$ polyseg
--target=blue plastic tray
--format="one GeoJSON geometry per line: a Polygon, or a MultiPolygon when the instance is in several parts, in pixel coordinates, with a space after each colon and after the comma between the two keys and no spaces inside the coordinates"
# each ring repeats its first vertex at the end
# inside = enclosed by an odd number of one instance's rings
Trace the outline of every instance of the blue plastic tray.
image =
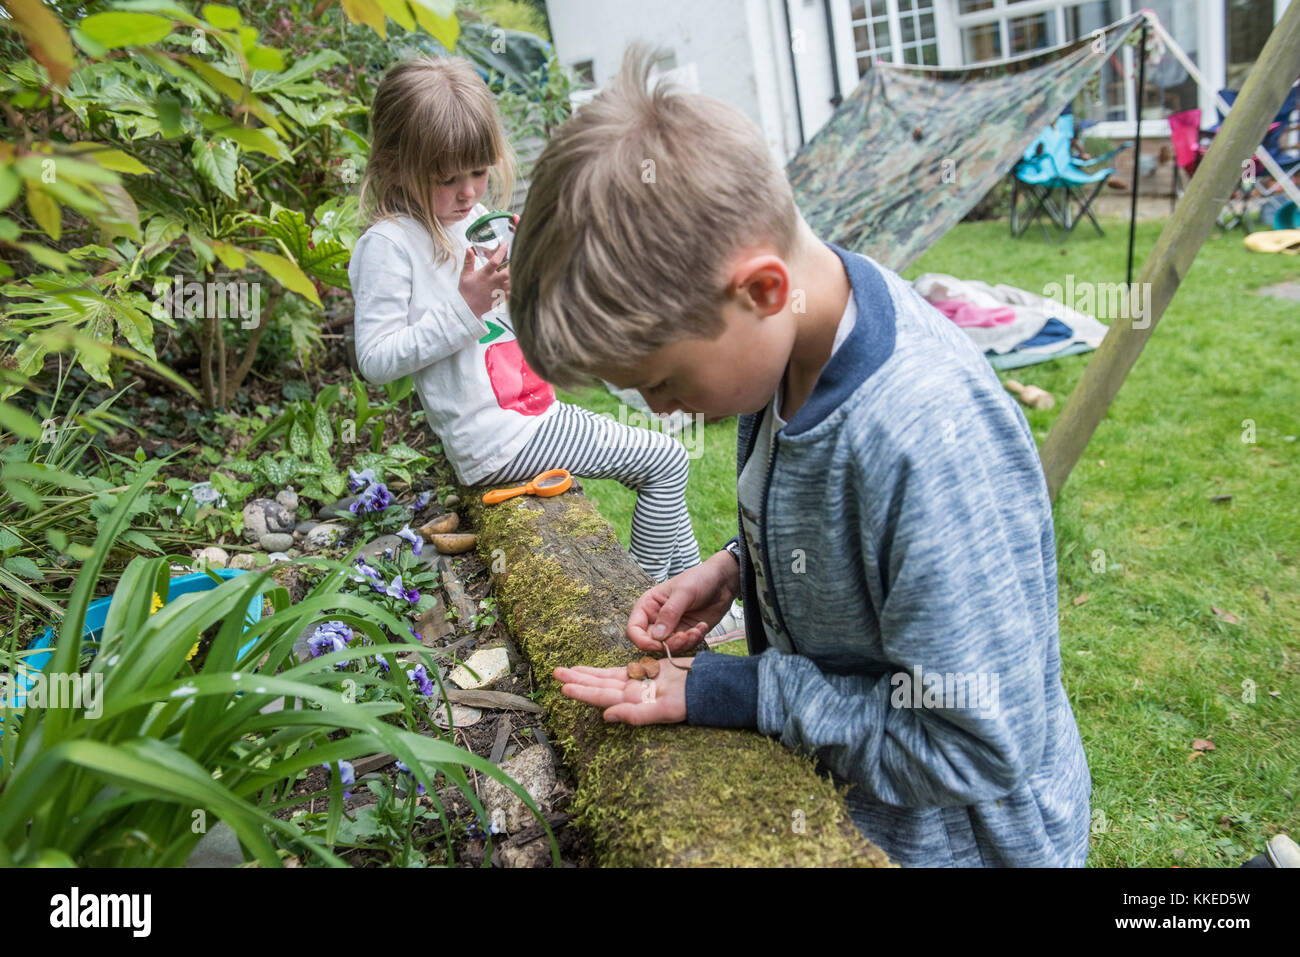
{"type": "MultiPolygon", "coordinates": [[[[171,578],[169,583],[168,602],[181,595],[210,590],[217,585],[207,573],[199,572],[171,578]]],[[[113,595],[94,600],[87,609],[84,627],[89,641],[99,641],[113,595]]],[[[51,648],[45,653],[27,656],[23,663],[28,672],[42,672],[53,655],[52,645],[56,642],[54,628],[47,628],[44,634],[29,645],[30,649],[51,648]]],[[[263,600],[260,593],[250,600],[247,610],[244,631],[261,619],[263,600]]],[[[34,683],[34,678],[20,679],[16,682],[14,692],[15,698],[25,700],[26,692],[34,683]]],[[[212,569],[221,578],[228,579],[246,573],[241,569],[212,569]]],[[[241,659],[256,644],[256,639],[252,639],[237,651],[237,660],[241,659]]]]}

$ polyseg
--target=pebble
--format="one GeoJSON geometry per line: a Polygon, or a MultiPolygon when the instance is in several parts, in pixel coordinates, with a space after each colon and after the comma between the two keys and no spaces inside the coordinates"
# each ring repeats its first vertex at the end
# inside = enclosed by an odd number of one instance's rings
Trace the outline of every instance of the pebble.
{"type": "Polygon", "coordinates": [[[275,499],[278,503],[291,513],[295,512],[298,506],[298,496],[295,490],[291,488],[285,488],[276,494],[275,499]]]}
{"type": "Polygon", "coordinates": [[[279,503],[270,499],[256,499],[243,507],[244,526],[243,534],[246,541],[258,541],[261,537],[270,533],[290,533],[294,527],[295,521],[292,513],[286,509],[279,503]]]}
{"type": "Polygon", "coordinates": [[[364,558],[375,558],[384,557],[385,552],[391,550],[395,556],[399,549],[411,547],[406,541],[394,534],[389,534],[378,537],[365,545],[359,550],[359,555],[364,558]]]}
{"type": "Polygon", "coordinates": [[[494,683],[510,673],[511,668],[508,651],[503,646],[476,651],[466,662],[452,669],[448,679],[463,690],[476,690],[488,688],[494,683]],[[473,678],[471,671],[479,676],[473,678]]]}
{"type": "Polygon", "coordinates": [[[233,556],[230,561],[228,567],[248,571],[255,567],[258,554],[251,552],[240,552],[233,556]]]}
{"type": "Polygon", "coordinates": [[[301,546],[305,552],[313,552],[328,548],[334,547],[340,543],[347,534],[348,529],[339,523],[327,522],[314,525],[306,534],[301,546]]]}
{"type": "MultiPolygon", "coordinates": [[[[551,796],[557,781],[554,760],[548,747],[538,744],[529,747],[501,765],[501,770],[526,790],[543,814],[551,809],[551,796]]],[[[480,800],[490,821],[504,810],[507,832],[515,832],[536,824],[536,817],[523,801],[495,779],[484,777],[480,792],[480,800]]]]}
{"type": "Polygon", "coordinates": [[[217,546],[210,546],[193,553],[198,563],[205,563],[210,567],[223,568],[228,566],[231,559],[225,550],[217,546]]]}
{"type": "Polygon", "coordinates": [[[290,560],[290,556],[286,553],[282,551],[278,551],[268,554],[267,557],[268,561],[273,563],[278,562],[285,562],[290,560]]]}
{"type": "Polygon", "coordinates": [[[457,507],[461,504],[461,500],[459,496],[453,493],[447,496],[443,501],[443,506],[449,510],[455,509],[457,507]]]}
{"type": "Polygon", "coordinates": [[[344,513],[349,513],[349,507],[355,500],[355,496],[349,496],[334,502],[323,506],[318,510],[317,517],[321,520],[340,517],[344,513]]]}
{"type": "Polygon", "coordinates": [[[263,535],[258,539],[259,547],[268,552],[285,552],[294,546],[294,540],[291,534],[280,532],[272,532],[263,535]]]}
{"type": "Polygon", "coordinates": [[[436,517],[423,526],[419,530],[425,541],[433,543],[435,535],[447,534],[456,532],[459,527],[460,520],[458,515],[453,512],[436,517]]]}
{"type": "MultiPolygon", "coordinates": [[[[451,717],[456,728],[468,727],[478,723],[482,717],[482,711],[471,707],[459,705],[451,705],[451,717]]],[[[450,727],[446,709],[448,705],[442,704],[433,712],[433,719],[436,725],[444,729],[450,727]]]]}
{"type": "Polygon", "coordinates": [[[294,533],[295,537],[300,537],[305,535],[320,523],[315,520],[305,520],[297,524],[294,529],[294,533]]]}
{"type": "Polygon", "coordinates": [[[436,534],[429,537],[430,541],[441,554],[460,554],[472,550],[476,543],[476,536],[471,533],[452,533],[450,534],[436,534]]]}

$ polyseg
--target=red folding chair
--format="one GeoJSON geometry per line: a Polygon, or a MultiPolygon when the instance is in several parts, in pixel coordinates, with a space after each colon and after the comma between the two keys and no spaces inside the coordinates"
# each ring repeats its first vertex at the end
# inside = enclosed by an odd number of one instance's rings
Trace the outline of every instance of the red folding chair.
{"type": "Polygon", "coordinates": [[[1207,149],[1201,142],[1200,120],[1201,112],[1198,107],[1170,115],[1168,119],[1175,161],[1173,165],[1173,184],[1171,196],[1171,207],[1182,195],[1181,174],[1185,173],[1189,182],[1207,149]]]}

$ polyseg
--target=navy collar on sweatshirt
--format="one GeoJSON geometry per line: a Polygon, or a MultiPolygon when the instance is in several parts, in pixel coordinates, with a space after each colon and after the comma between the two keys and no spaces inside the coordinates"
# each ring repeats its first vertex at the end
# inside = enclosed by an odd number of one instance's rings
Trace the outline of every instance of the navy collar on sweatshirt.
{"type": "Polygon", "coordinates": [[[782,430],[782,435],[791,436],[808,431],[823,420],[887,360],[893,351],[895,339],[895,312],[891,296],[880,269],[873,261],[828,242],[824,243],[842,259],[852,287],[857,308],[857,319],[852,329],[821,371],[808,398],[782,430]]]}

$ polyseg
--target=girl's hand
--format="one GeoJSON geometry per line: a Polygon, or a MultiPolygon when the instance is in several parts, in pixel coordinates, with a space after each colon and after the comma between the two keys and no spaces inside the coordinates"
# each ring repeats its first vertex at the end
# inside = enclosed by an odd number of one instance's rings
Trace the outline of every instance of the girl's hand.
{"type": "Polygon", "coordinates": [[[492,254],[485,265],[479,270],[474,270],[475,252],[472,246],[467,248],[459,282],[459,291],[472,312],[479,317],[497,307],[500,299],[508,298],[510,287],[508,266],[498,270],[509,249],[503,242],[492,254]]]}
{"type": "MultiPolygon", "coordinates": [[[[565,696],[604,708],[604,720],[635,725],[679,723],[686,719],[685,685],[689,672],[671,667],[665,661],[656,679],[635,680],[627,678],[627,667],[600,668],[582,667],[554,669],[554,677],[563,683],[561,691],[565,696]]],[[[694,659],[676,659],[689,667],[694,659]]]]}

